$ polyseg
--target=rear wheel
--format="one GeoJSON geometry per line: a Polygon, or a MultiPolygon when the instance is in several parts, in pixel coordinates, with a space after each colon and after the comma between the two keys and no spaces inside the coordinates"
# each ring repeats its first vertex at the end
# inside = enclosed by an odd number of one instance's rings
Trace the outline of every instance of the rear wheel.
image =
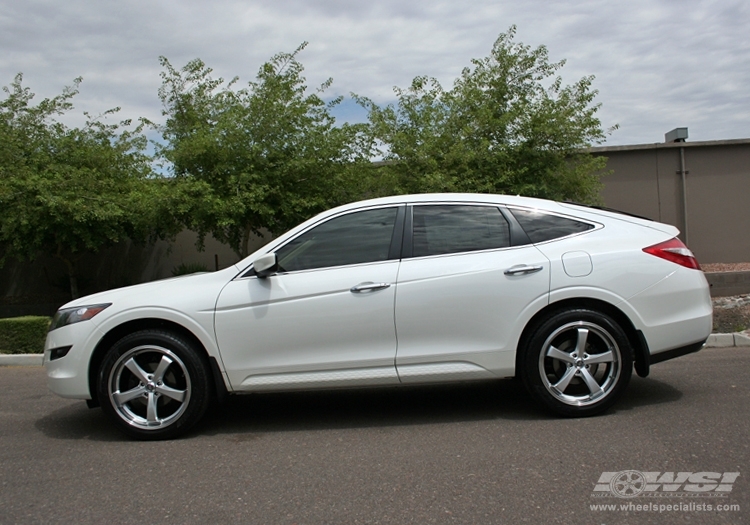
{"type": "Polygon", "coordinates": [[[115,344],[102,362],[98,377],[98,392],[103,411],[109,415],[121,431],[134,438],[145,440],[168,439],[182,434],[199,421],[208,407],[211,389],[209,369],[203,356],[190,342],[170,332],[154,330],[145,330],[128,335],[115,344]]]}
{"type": "Polygon", "coordinates": [[[567,416],[589,416],[602,412],[611,406],[626,388],[632,374],[633,358],[627,336],[619,325],[607,315],[589,309],[576,309],[554,313],[541,323],[526,345],[522,363],[522,377],[527,388],[533,397],[557,414],[567,416]]]}

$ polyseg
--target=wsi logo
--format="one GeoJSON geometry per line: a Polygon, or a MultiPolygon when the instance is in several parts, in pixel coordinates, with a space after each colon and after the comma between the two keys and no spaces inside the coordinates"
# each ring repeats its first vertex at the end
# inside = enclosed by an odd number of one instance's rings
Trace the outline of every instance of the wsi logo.
{"type": "Polygon", "coordinates": [[[600,477],[592,493],[592,497],[600,497],[613,496],[621,498],[631,498],[639,496],[654,497],[725,497],[727,493],[731,492],[735,481],[739,476],[740,472],[643,472],[636,470],[626,470],[618,472],[603,472],[600,477]]]}

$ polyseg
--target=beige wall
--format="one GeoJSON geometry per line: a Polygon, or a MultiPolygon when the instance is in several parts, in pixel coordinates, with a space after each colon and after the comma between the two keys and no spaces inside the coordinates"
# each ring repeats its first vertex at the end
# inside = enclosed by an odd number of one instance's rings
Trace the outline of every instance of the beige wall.
{"type": "Polygon", "coordinates": [[[634,146],[593,148],[592,153],[608,157],[607,169],[613,172],[603,178],[602,198],[607,206],[675,225],[682,231],[681,237],[685,240],[685,215],[683,211],[683,193],[680,172],[680,147],[684,152],[686,179],[688,245],[701,262],[750,262],[750,139],[743,140],[661,144],[634,146]]]}

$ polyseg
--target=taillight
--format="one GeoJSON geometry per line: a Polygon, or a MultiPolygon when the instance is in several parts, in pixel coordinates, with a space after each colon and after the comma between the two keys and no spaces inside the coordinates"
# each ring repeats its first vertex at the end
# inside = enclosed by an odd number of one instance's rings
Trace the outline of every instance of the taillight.
{"type": "Polygon", "coordinates": [[[650,254],[670,261],[690,269],[701,269],[697,260],[691,251],[677,238],[672,239],[643,249],[643,251],[650,254]]]}

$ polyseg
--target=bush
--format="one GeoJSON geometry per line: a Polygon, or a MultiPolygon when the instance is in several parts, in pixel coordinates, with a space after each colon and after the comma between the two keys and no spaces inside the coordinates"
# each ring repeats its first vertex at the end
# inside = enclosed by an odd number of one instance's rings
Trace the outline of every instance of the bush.
{"type": "Polygon", "coordinates": [[[0,319],[0,354],[39,354],[43,353],[45,340],[51,319],[49,317],[37,316],[24,316],[22,317],[0,319]]]}
{"type": "Polygon", "coordinates": [[[203,264],[199,263],[183,263],[178,266],[172,269],[172,276],[179,276],[186,275],[194,273],[203,272],[207,272],[209,271],[207,266],[203,264]]]}

